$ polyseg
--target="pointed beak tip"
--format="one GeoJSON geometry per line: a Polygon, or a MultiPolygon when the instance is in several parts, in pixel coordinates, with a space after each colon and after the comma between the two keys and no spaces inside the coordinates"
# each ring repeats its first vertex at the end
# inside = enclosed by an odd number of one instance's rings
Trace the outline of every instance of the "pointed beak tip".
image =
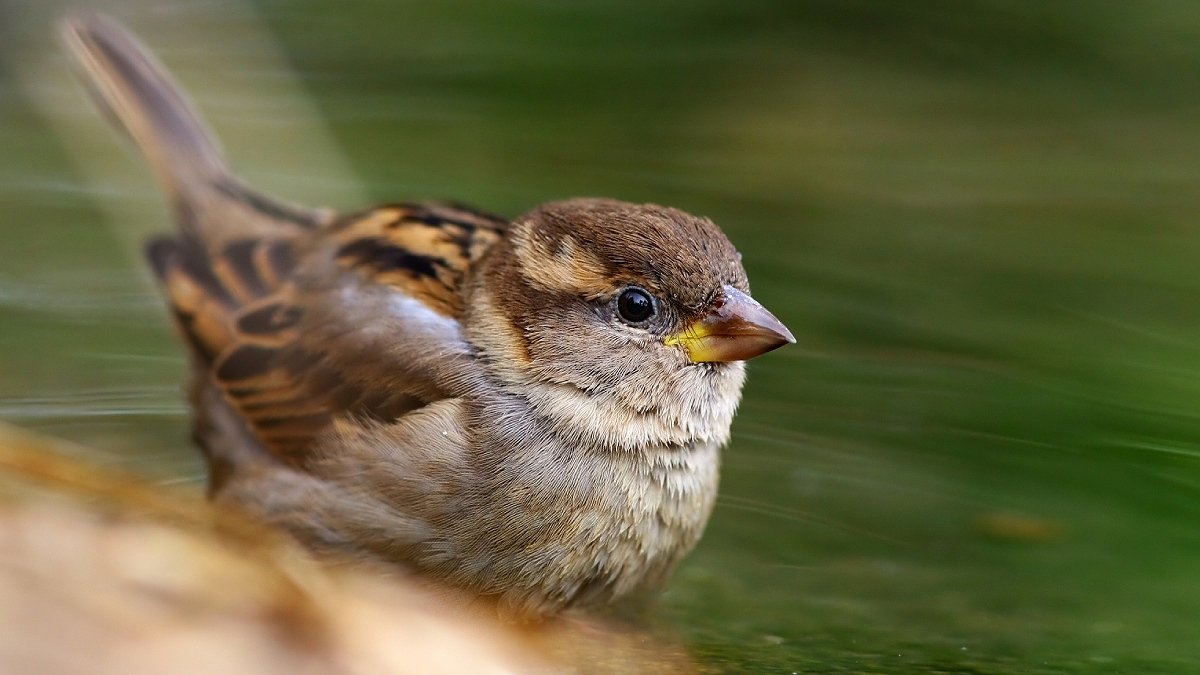
{"type": "Polygon", "coordinates": [[[785,341],[785,344],[795,344],[797,341],[792,332],[785,326],[781,325],[782,330],[780,334],[781,338],[785,341]]]}
{"type": "Polygon", "coordinates": [[[795,337],[784,327],[780,326],[780,330],[773,331],[774,335],[764,335],[765,341],[769,343],[763,353],[776,350],[788,345],[797,343],[795,337]]]}

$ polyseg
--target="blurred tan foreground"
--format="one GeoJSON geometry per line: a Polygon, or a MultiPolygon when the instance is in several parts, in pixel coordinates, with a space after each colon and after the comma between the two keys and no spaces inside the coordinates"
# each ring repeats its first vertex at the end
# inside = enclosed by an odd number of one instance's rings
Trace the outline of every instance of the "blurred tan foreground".
{"type": "Polygon", "coordinates": [[[472,610],[395,575],[319,564],[287,541],[229,514],[219,514],[196,495],[155,487],[135,478],[102,472],[71,457],[80,450],[0,424],[0,673],[106,674],[325,673],[369,674],[396,673],[686,672],[692,670],[681,650],[628,632],[574,620],[534,629],[503,625],[484,609],[472,610]]]}

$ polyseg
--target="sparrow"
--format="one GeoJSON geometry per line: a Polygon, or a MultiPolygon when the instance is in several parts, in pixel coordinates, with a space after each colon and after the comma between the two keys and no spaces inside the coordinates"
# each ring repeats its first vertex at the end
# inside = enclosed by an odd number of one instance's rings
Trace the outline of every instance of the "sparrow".
{"type": "Polygon", "coordinates": [[[84,12],[62,21],[63,41],[93,99],[134,140],[166,194],[177,224],[174,233],[148,241],[146,254],[189,355],[193,438],[208,460],[210,497],[286,531],[313,550],[396,566],[496,603],[508,615],[545,618],[570,609],[602,607],[660,586],[702,534],[717,495],[720,448],[727,442],[745,378],[745,361],[796,340],[783,324],[752,298],[739,252],[712,221],[668,207],[588,197],[545,203],[512,220],[456,203],[401,202],[341,215],[285,203],[252,189],[232,175],[211,131],[156,59],[113,19],[84,12]]]}

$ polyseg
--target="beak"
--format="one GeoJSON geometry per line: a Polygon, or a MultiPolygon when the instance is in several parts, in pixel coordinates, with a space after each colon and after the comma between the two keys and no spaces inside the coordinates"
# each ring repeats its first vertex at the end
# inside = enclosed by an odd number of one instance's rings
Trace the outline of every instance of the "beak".
{"type": "Polygon", "coordinates": [[[795,339],[788,329],[764,307],[748,295],[728,285],[723,288],[723,296],[705,316],[695,321],[680,332],[666,338],[665,344],[683,346],[693,363],[710,362],[726,362],[746,360],[791,343],[795,343],[795,339]]]}

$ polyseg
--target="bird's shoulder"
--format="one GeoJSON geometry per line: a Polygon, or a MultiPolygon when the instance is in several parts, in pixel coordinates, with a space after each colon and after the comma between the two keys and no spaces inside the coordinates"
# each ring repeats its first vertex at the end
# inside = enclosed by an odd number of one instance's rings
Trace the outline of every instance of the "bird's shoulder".
{"type": "Polygon", "coordinates": [[[342,267],[356,271],[365,283],[393,289],[415,299],[441,316],[459,318],[464,308],[463,285],[472,267],[507,231],[510,221],[500,216],[457,203],[406,202],[379,206],[336,219],[318,235],[326,246],[332,246],[337,263],[342,267]]]}

